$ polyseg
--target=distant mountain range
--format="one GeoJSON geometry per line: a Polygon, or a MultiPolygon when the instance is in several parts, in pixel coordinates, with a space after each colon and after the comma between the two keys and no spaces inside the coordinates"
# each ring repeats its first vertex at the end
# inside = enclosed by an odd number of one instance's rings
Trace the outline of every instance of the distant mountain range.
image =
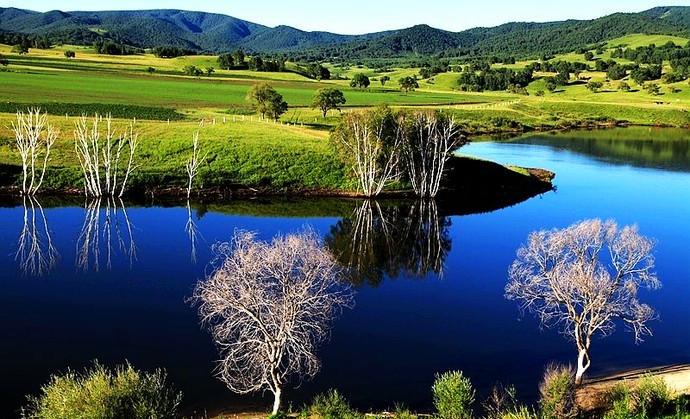
{"type": "Polygon", "coordinates": [[[449,32],[422,25],[400,30],[360,35],[342,35],[325,32],[308,32],[287,26],[269,27],[221,14],[175,10],[76,12],[51,11],[43,13],[13,8],[0,8],[0,31],[47,37],[58,42],[86,44],[100,38],[106,38],[137,47],[173,46],[200,51],[221,52],[241,48],[251,52],[268,53],[299,53],[317,57],[343,56],[347,57],[374,58],[440,54],[459,56],[472,55],[504,55],[525,56],[544,53],[560,53],[633,33],[664,34],[690,36],[690,6],[659,7],[640,13],[619,13],[592,20],[572,20],[543,23],[509,23],[491,28],[475,28],[460,32],[449,32]]]}

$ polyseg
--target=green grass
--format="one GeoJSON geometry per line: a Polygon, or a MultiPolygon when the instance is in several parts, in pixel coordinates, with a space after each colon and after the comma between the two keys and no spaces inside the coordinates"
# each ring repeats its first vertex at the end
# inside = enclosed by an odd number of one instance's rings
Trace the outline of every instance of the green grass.
{"type": "Polygon", "coordinates": [[[18,111],[25,111],[32,108],[37,108],[51,115],[64,115],[71,116],[92,115],[96,114],[105,115],[110,115],[114,118],[138,119],[147,120],[173,121],[185,119],[183,115],[172,109],[166,108],[141,106],[137,105],[121,104],[85,103],[80,104],[52,102],[26,103],[4,102],[0,102],[0,113],[14,113],[18,111]]]}
{"type": "MultiPolygon", "coordinates": [[[[344,168],[329,145],[327,134],[304,128],[248,120],[234,122],[207,124],[201,129],[196,121],[170,122],[141,121],[136,124],[136,130],[139,134],[140,145],[137,151],[139,169],[132,180],[132,187],[141,188],[164,185],[183,186],[186,178],[184,166],[191,153],[193,133],[199,129],[201,148],[209,156],[200,171],[199,182],[205,187],[236,185],[269,188],[273,190],[286,189],[328,190],[353,189],[344,168]]],[[[73,130],[74,118],[57,117],[49,119],[61,133],[54,147],[50,163],[51,172],[46,176],[47,186],[55,188],[78,187],[82,182],[74,149],[73,130]]],[[[0,115],[0,165],[9,165],[18,168],[19,158],[14,149],[9,128],[12,115],[0,115]]],[[[128,121],[115,120],[116,129],[122,129],[128,121]]]]}
{"type": "Polygon", "coordinates": [[[680,46],[688,45],[689,39],[684,37],[665,35],[635,34],[625,36],[611,40],[606,44],[610,48],[615,48],[621,46],[631,48],[636,48],[642,46],[647,46],[653,44],[660,46],[665,44],[670,41],[680,46]]]}

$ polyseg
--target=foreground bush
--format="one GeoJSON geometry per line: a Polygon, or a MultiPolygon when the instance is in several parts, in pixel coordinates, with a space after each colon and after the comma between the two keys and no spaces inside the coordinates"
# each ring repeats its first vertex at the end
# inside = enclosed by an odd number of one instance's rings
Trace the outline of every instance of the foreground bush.
{"type": "Polygon", "coordinates": [[[472,417],[472,411],[471,407],[475,399],[475,392],[469,379],[463,376],[462,372],[454,371],[442,374],[437,376],[432,388],[434,404],[439,417],[443,419],[468,419],[472,417]]]}
{"type": "Polygon", "coordinates": [[[577,417],[577,410],[575,394],[575,374],[572,368],[568,366],[560,366],[552,364],[547,367],[544,375],[543,380],[539,387],[540,397],[539,402],[543,419],[568,419],[577,417]]]}
{"type": "Polygon", "coordinates": [[[611,389],[607,395],[607,400],[609,404],[608,409],[604,417],[606,419],[628,419],[637,418],[642,419],[659,417],[668,411],[672,411],[673,398],[664,380],[658,377],[653,377],[649,376],[641,379],[633,386],[620,384],[611,389]]]}
{"type": "Polygon", "coordinates": [[[318,419],[350,419],[359,418],[360,415],[352,409],[345,397],[336,390],[331,390],[326,393],[317,395],[310,406],[307,411],[299,416],[304,417],[318,419]]]}
{"type": "Polygon", "coordinates": [[[85,418],[114,419],[119,418],[146,419],[160,419],[177,417],[182,393],[177,393],[168,385],[165,372],[160,370],[150,373],[138,371],[128,364],[110,370],[97,363],[93,367],[80,374],[70,371],[63,375],[55,375],[42,387],[40,396],[29,396],[29,405],[22,411],[22,417],[40,419],[70,419],[85,418]]]}

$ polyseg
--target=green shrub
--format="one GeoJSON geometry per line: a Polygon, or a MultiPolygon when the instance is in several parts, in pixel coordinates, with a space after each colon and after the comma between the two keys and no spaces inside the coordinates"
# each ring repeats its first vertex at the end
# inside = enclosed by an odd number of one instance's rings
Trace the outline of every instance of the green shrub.
{"type": "Polygon", "coordinates": [[[515,388],[511,386],[506,387],[502,385],[495,385],[486,401],[483,404],[485,415],[485,419],[502,419],[507,415],[517,412],[519,409],[517,399],[517,394],[515,388]]]}
{"type": "Polygon", "coordinates": [[[275,414],[269,416],[268,419],[288,419],[289,417],[286,413],[282,412],[279,412],[275,414]]]}
{"type": "Polygon", "coordinates": [[[36,419],[80,419],[94,418],[109,419],[124,418],[159,419],[176,417],[181,400],[181,395],[170,388],[164,371],[160,370],[150,373],[138,371],[128,364],[117,367],[112,371],[96,363],[93,367],[81,373],[70,371],[63,375],[53,375],[47,384],[42,387],[40,396],[30,396],[28,405],[22,412],[22,417],[36,419]]]}
{"type": "Polygon", "coordinates": [[[325,393],[317,395],[309,408],[309,417],[321,419],[349,419],[358,417],[357,413],[351,408],[347,400],[336,390],[331,390],[325,393]]]}
{"type": "Polygon", "coordinates": [[[573,369],[568,366],[561,366],[550,364],[547,368],[544,374],[543,380],[539,387],[540,394],[540,398],[539,402],[542,415],[544,419],[569,419],[577,416],[577,410],[575,396],[575,375],[573,369]]]}
{"type": "Polygon", "coordinates": [[[514,411],[505,413],[500,416],[500,419],[541,419],[539,415],[528,408],[523,406],[518,408],[514,411]]]}
{"type": "Polygon", "coordinates": [[[472,411],[471,407],[475,400],[475,392],[469,379],[463,376],[462,372],[456,371],[452,371],[437,376],[432,388],[434,403],[437,412],[440,418],[445,419],[468,419],[472,417],[472,411]]]}
{"type": "Polygon", "coordinates": [[[394,419],[415,419],[418,417],[402,405],[396,405],[395,410],[393,416],[394,419]]]}
{"type": "MultiPolygon", "coordinates": [[[[674,401],[670,392],[664,380],[658,377],[647,376],[642,378],[633,386],[621,383],[609,390],[606,397],[608,404],[608,410],[605,414],[604,419],[628,419],[635,418],[642,419],[659,417],[669,410],[674,401]]],[[[686,410],[677,405],[676,410],[686,410]]]]}

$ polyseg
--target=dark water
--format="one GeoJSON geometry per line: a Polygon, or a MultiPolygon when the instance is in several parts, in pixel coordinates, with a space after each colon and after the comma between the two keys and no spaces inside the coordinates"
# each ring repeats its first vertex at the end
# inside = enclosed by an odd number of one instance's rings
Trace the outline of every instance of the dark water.
{"type": "Polygon", "coordinates": [[[207,333],[200,329],[195,309],[186,301],[211,259],[210,244],[229,239],[235,229],[255,230],[264,239],[312,226],[343,259],[360,267],[360,274],[351,279],[357,285],[356,306],[336,321],[331,338],[320,353],[324,368],[314,380],[287,394],[296,405],[325,389],[337,388],[361,408],[386,408],[400,401],[416,409],[430,408],[430,386],[436,372],[460,368],[473,380],[482,398],[494,382],[513,383],[524,398],[533,398],[542,369],[549,361],[574,362],[574,347],[555,331],[541,329],[532,317],[521,318],[514,303],[503,298],[507,269],[518,247],[532,230],[565,226],[589,217],[614,218],[623,224],[637,223],[644,234],[657,238],[657,272],[665,287],[640,296],[660,312],[660,320],[652,324],[654,335],[638,346],[622,327],[612,336],[593,343],[593,375],[621,368],[690,362],[690,249],[690,134],[686,131],[613,131],[523,137],[509,141],[475,143],[463,149],[462,153],[507,163],[555,170],[558,190],[505,209],[476,215],[452,216],[440,205],[409,203],[363,204],[355,201],[241,202],[226,206],[193,206],[191,225],[187,207],[122,207],[119,202],[94,204],[27,203],[0,208],[0,417],[13,417],[28,393],[36,393],[51,373],[86,366],[95,358],[109,366],[127,360],[141,369],[165,367],[174,383],[184,392],[187,409],[253,404],[258,400],[233,395],[212,376],[216,352],[207,333]],[[192,253],[189,231],[195,232],[196,255],[192,253]]]}

